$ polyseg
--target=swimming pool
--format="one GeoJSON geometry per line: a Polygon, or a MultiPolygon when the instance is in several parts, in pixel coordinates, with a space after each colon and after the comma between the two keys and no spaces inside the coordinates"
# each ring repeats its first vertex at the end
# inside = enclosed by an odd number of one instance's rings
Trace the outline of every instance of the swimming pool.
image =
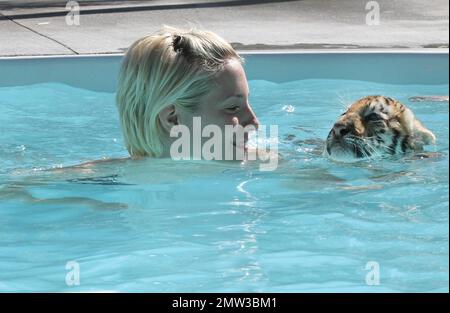
{"type": "Polygon", "coordinates": [[[448,292],[449,288],[449,197],[448,186],[449,137],[448,102],[410,102],[409,97],[421,95],[448,95],[448,53],[304,53],[300,54],[246,54],[252,104],[262,124],[279,124],[279,149],[284,158],[274,172],[260,172],[257,166],[215,162],[155,160],[121,161],[62,171],[57,168],[96,159],[126,157],[114,101],[114,85],[120,57],[26,58],[0,60],[0,291],[57,291],[244,292],[448,292]],[[436,156],[422,159],[410,157],[344,164],[331,162],[317,153],[333,122],[349,103],[367,94],[383,94],[403,100],[438,138],[437,146],[428,148],[436,156]],[[73,264],[79,266],[79,284],[71,284],[67,277],[74,269],[73,264]],[[379,267],[379,284],[369,283],[374,263],[379,267]]]}

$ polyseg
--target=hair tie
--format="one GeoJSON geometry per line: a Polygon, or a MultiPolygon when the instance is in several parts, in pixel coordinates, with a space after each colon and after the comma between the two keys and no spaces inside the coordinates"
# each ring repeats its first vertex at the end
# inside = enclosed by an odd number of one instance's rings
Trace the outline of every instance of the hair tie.
{"type": "Polygon", "coordinates": [[[175,35],[174,38],[173,43],[173,47],[175,52],[178,53],[182,54],[183,52],[183,48],[182,46],[184,42],[182,36],[178,35],[175,35]]]}

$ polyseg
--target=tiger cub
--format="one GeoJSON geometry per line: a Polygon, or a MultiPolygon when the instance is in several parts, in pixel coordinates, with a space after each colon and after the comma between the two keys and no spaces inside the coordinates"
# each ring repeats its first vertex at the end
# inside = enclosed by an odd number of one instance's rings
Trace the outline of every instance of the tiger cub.
{"type": "Polygon", "coordinates": [[[388,155],[400,155],[408,152],[421,151],[424,145],[434,144],[436,140],[435,135],[421,124],[415,117],[412,111],[403,104],[391,98],[383,96],[369,96],[359,100],[351,105],[338,119],[329,133],[326,142],[326,146],[324,150],[324,155],[339,161],[351,161],[357,159],[388,155]]]}

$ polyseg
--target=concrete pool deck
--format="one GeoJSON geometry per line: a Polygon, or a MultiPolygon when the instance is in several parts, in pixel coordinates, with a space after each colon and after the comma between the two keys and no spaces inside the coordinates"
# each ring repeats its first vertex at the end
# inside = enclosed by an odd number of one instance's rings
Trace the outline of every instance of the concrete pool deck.
{"type": "Polygon", "coordinates": [[[140,37],[154,32],[164,24],[180,27],[198,26],[218,33],[240,50],[347,49],[448,49],[449,27],[449,0],[436,0],[424,3],[420,0],[377,0],[380,7],[380,25],[366,25],[367,8],[365,0],[299,0],[295,1],[241,0],[196,0],[142,1],[138,0],[122,1],[78,0],[81,7],[80,26],[66,24],[66,1],[54,0],[16,0],[12,1],[0,0],[0,56],[68,55],[81,54],[102,54],[121,53],[133,42],[140,37]]]}

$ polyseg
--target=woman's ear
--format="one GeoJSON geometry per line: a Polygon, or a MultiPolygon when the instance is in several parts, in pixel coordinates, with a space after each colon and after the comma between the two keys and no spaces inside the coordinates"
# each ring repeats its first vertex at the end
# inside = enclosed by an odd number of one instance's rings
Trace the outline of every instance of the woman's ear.
{"type": "Polygon", "coordinates": [[[176,108],[174,105],[169,105],[160,111],[158,115],[158,119],[161,126],[167,133],[170,133],[172,127],[178,125],[178,116],[176,108]]]}

